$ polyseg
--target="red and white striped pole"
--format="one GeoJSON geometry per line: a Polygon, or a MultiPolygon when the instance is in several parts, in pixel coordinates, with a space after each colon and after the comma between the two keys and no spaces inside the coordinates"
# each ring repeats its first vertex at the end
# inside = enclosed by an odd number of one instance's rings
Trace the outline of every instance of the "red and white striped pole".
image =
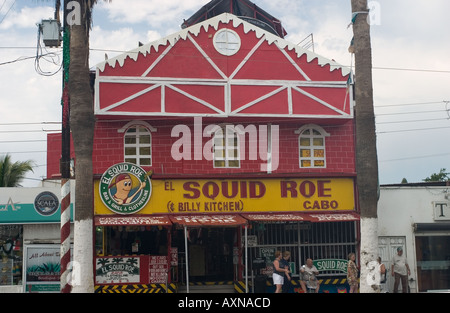
{"type": "MultiPolygon", "coordinates": [[[[62,128],[61,139],[62,143],[60,168],[61,174],[61,220],[60,222],[61,228],[60,267],[60,293],[71,293],[71,286],[68,281],[70,272],[68,267],[71,261],[70,244],[70,202],[70,125],[70,102],[68,89],[69,81],[70,47],[70,30],[67,24],[67,10],[66,1],[63,1],[63,53],[63,84],[62,107],[62,128]]],[[[59,9],[60,1],[56,1],[56,12],[59,22],[59,9]]]]}
{"type": "Polygon", "coordinates": [[[61,261],[60,275],[61,293],[70,293],[71,287],[68,280],[70,271],[68,267],[71,259],[70,246],[70,191],[70,179],[63,178],[61,181],[61,198],[62,196],[61,205],[61,234],[60,263],[61,261]]]}

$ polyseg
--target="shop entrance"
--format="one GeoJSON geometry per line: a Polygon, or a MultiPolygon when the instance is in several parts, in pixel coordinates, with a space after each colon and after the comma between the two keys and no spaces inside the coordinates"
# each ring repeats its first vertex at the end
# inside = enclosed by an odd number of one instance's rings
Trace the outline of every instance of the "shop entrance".
{"type": "Polygon", "coordinates": [[[236,240],[236,228],[227,227],[204,227],[200,228],[188,228],[189,281],[199,283],[203,282],[222,281],[233,281],[234,277],[233,250],[236,240]]]}

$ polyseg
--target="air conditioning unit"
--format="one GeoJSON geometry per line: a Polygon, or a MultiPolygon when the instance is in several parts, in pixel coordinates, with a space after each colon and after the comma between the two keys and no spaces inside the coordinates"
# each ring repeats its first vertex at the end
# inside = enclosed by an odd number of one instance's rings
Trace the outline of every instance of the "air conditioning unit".
{"type": "Polygon", "coordinates": [[[41,24],[39,24],[41,35],[42,33],[43,42],[46,47],[59,47],[61,43],[62,40],[61,35],[61,26],[59,22],[55,19],[46,19],[48,20],[43,20],[42,19],[41,24]]]}

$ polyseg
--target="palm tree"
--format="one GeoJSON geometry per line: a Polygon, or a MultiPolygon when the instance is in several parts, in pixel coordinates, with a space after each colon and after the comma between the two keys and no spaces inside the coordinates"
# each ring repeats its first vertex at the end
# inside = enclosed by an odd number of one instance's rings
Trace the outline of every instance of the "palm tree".
{"type": "Polygon", "coordinates": [[[80,14],[80,22],[70,26],[70,56],[69,79],[70,121],[75,153],[75,177],[76,181],[75,194],[76,211],[75,209],[73,260],[78,268],[73,285],[72,292],[92,293],[94,289],[93,272],[93,204],[94,200],[93,189],[93,170],[92,159],[95,119],[93,109],[93,94],[90,84],[89,57],[89,34],[91,23],[92,10],[96,0],[76,0],[81,12],[74,12],[80,14]]]}
{"type": "Polygon", "coordinates": [[[361,216],[361,233],[360,262],[361,268],[360,291],[366,293],[377,292],[378,285],[370,280],[370,267],[376,260],[378,253],[378,223],[377,212],[378,190],[378,167],[375,128],[375,120],[373,104],[372,65],[370,34],[370,25],[368,21],[368,9],[367,0],[351,0],[353,16],[354,49],[355,57],[355,115],[356,137],[356,158],[357,186],[361,216]]]}
{"type": "Polygon", "coordinates": [[[19,161],[12,163],[11,161],[11,157],[8,153],[0,158],[0,187],[21,187],[20,183],[24,178],[26,173],[30,171],[33,172],[33,161],[29,160],[21,162],[19,161]]]}

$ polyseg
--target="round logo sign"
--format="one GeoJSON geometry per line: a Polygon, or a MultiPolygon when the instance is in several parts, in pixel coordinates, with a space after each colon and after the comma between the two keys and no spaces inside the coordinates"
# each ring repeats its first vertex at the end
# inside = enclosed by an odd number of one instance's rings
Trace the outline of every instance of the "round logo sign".
{"type": "Polygon", "coordinates": [[[40,214],[44,216],[49,216],[53,214],[58,210],[59,206],[59,201],[57,196],[51,192],[47,191],[46,191],[39,193],[36,197],[34,201],[34,206],[36,211],[40,214]]]}
{"type": "Polygon", "coordinates": [[[111,211],[121,214],[132,214],[137,212],[145,206],[149,200],[151,195],[151,183],[147,173],[140,167],[131,163],[120,163],[112,166],[102,175],[99,186],[99,190],[102,201],[111,211]]]}

